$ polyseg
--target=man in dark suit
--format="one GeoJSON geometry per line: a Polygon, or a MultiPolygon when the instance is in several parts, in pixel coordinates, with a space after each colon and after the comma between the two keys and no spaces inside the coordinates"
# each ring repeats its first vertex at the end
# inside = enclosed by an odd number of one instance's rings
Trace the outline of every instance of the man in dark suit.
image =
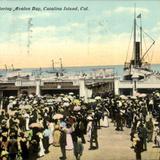
{"type": "Polygon", "coordinates": [[[59,141],[62,155],[60,158],[61,160],[65,160],[66,158],[66,148],[65,150],[66,142],[66,133],[63,128],[61,128],[60,141],[59,141]]]}
{"type": "Polygon", "coordinates": [[[97,121],[95,118],[92,124],[91,135],[90,143],[90,147],[89,150],[98,149],[99,145],[98,147],[98,140],[97,136],[98,138],[97,129],[97,121]],[[94,145],[95,143],[95,147],[94,145]]]}
{"type": "Polygon", "coordinates": [[[147,151],[147,130],[145,126],[141,123],[140,124],[138,128],[137,127],[138,135],[139,137],[142,142],[142,145],[143,151],[147,151]]]}
{"type": "Polygon", "coordinates": [[[141,160],[141,153],[143,150],[142,145],[142,141],[139,139],[137,139],[136,141],[135,150],[134,148],[136,155],[136,160],[141,160]]]}
{"type": "Polygon", "coordinates": [[[146,126],[147,132],[148,133],[147,140],[148,142],[152,142],[153,135],[154,127],[153,122],[151,117],[149,120],[149,121],[146,122],[146,126]]]}

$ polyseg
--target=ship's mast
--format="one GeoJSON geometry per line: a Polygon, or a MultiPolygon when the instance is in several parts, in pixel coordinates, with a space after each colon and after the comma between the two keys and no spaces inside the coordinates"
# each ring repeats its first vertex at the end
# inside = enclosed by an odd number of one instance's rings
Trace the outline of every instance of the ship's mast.
{"type": "Polygon", "coordinates": [[[8,70],[7,65],[5,63],[5,69],[7,73],[8,70]]]}
{"type": "Polygon", "coordinates": [[[61,72],[63,70],[62,59],[63,58],[58,59],[60,60],[60,64],[61,72]]]}
{"type": "Polygon", "coordinates": [[[11,68],[12,66],[12,71],[14,71],[14,67],[12,63],[11,68]]]}
{"type": "Polygon", "coordinates": [[[137,66],[136,61],[136,6],[135,4],[134,11],[134,39],[133,46],[134,60],[134,67],[136,67],[137,66]]]}
{"type": "MultiPolygon", "coordinates": [[[[142,24],[141,13],[140,15],[140,59],[141,61],[142,53],[142,24]]],[[[141,63],[141,62],[140,61],[140,63],[141,63]]]]}
{"type": "Polygon", "coordinates": [[[60,73],[62,77],[63,75],[63,69],[62,58],[58,59],[60,60],[60,73]]]}
{"type": "Polygon", "coordinates": [[[52,58],[52,68],[54,71],[54,60],[52,58]]]}

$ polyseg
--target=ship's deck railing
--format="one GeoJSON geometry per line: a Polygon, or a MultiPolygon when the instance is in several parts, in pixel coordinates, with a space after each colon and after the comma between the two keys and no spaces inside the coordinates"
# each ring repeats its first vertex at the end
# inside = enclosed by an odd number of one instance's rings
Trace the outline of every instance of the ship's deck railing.
{"type": "MultiPolygon", "coordinates": [[[[157,80],[156,82],[156,80],[151,82],[147,81],[140,81],[136,82],[136,87],[139,88],[160,88],[160,81],[157,80]]],[[[122,80],[124,81],[119,81],[119,88],[133,88],[133,82],[132,81],[128,81],[122,80]]]]}
{"type": "Polygon", "coordinates": [[[137,88],[160,88],[160,83],[137,83],[137,88]]]}

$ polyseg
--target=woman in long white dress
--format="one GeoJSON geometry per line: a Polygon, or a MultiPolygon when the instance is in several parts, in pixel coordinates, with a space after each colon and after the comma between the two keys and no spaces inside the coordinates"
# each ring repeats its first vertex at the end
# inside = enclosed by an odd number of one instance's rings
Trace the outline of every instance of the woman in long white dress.
{"type": "Polygon", "coordinates": [[[104,115],[102,119],[101,117],[101,122],[100,122],[102,127],[107,127],[105,128],[109,127],[108,113],[107,110],[105,113],[104,111],[104,115]]]}
{"type": "Polygon", "coordinates": [[[65,150],[72,150],[73,148],[73,142],[71,134],[72,133],[72,129],[70,124],[67,124],[67,128],[65,129],[66,133],[66,140],[67,144],[65,148],[67,149],[65,150]]]}
{"type": "Polygon", "coordinates": [[[88,120],[87,129],[87,141],[89,142],[91,138],[91,134],[92,124],[93,119],[90,115],[87,119],[88,120]]]}
{"type": "Polygon", "coordinates": [[[41,157],[45,155],[45,150],[42,142],[43,136],[44,135],[40,132],[38,133],[37,133],[40,139],[39,143],[40,149],[39,154],[38,152],[39,157],[41,157]]]}
{"type": "Polygon", "coordinates": [[[155,145],[158,147],[160,147],[160,130],[158,126],[155,128],[155,138],[154,142],[155,140],[155,145]]]}
{"type": "Polygon", "coordinates": [[[26,131],[30,130],[29,129],[29,123],[30,117],[29,113],[25,113],[24,118],[25,116],[26,122],[26,131]]]}
{"type": "Polygon", "coordinates": [[[51,121],[48,125],[48,127],[50,131],[51,135],[50,133],[49,140],[49,144],[52,144],[53,142],[53,135],[54,127],[54,123],[52,122],[51,121]]]}

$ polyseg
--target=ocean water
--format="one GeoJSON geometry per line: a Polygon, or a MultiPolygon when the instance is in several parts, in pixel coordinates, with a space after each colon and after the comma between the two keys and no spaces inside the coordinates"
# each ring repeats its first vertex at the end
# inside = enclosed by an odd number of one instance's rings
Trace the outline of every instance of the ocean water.
{"type": "MultiPolygon", "coordinates": [[[[112,69],[115,74],[119,76],[122,75],[123,71],[123,67],[125,66],[122,65],[108,65],[104,66],[89,66],[73,67],[64,67],[64,73],[71,74],[89,73],[100,69],[112,69]]],[[[151,69],[154,71],[160,72],[160,64],[153,64],[152,66],[151,64],[151,69]]],[[[23,69],[24,72],[28,72],[32,71],[34,74],[34,72],[36,73],[40,72],[40,69],[38,68],[33,68],[31,69],[23,69]]],[[[42,73],[44,72],[48,72],[52,71],[52,68],[41,68],[42,73]]],[[[55,68],[55,70],[60,71],[60,68],[55,68]]]]}
{"type": "MultiPolygon", "coordinates": [[[[123,72],[123,65],[111,65],[107,66],[89,66],[73,67],[66,67],[62,68],[64,69],[63,73],[69,75],[77,75],[85,73],[87,74],[93,72],[97,70],[104,69],[108,69],[113,71],[113,73],[115,73],[117,75],[121,75],[123,72]]],[[[34,75],[35,73],[35,75],[40,73],[41,72],[43,74],[48,74],[48,72],[52,72],[54,70],[51,68],[34,68],[30,69],[32,68],[29,69],[25,68],[27,69],[22,69],[22,71],[27,72],[31,72],[31,70],[34,75]]],[[[59,68],[55,68],[54,72],[55,71],[61,71],[61,69],[59,68]]]]}
{"type": "MultiPolygon", "coordinates": [[[[77,75],[85,73],[87,74],[100,69],[109,69],[109,70],[111,69],[115,75],[120,76],[123,74],[123,65],[107,65],[105,66],[89,66],[73,67],[66,67],[62,68],[64,69],[64,74],[73,75],[77,75]]],[[[36,75],[40,74],[40,73],[45,75],[46,73],[46,75],[53,71],[53,69],[51,68],[24,68],[26,69],[22,69],[22,72],[28,73],[32,73],[32,75],[36,75]]],[[[155,64],[151,65],[151,68],[153,71],[160,72],[160,64],[155,64]]],[[[3,70],[1,70],[0,73],[1,75],[5,75],[7,73],[3,70]]],[[[54,72],[58,71],[57,72],[61,70],[60,68],[55,68],[54,72]]]]}

